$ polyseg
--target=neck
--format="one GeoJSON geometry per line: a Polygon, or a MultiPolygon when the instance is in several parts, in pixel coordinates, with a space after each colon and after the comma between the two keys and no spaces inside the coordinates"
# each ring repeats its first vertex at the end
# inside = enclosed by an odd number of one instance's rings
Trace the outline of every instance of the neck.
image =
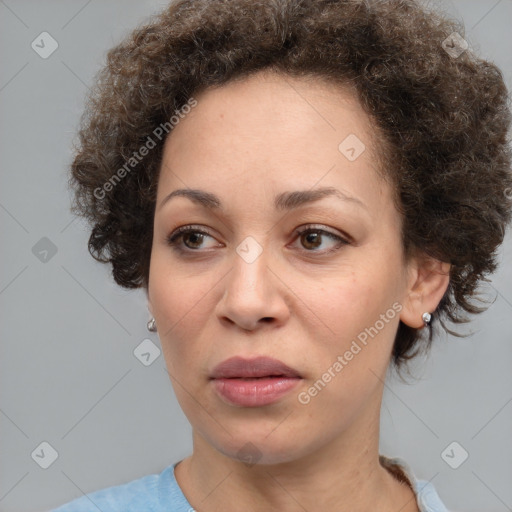
{"type": "Polygon", "coordinates": [[[414,512],[418,510],[413,492],[408,486],[399,482],[380,464],[378,450],[379,422],[378,417],[368,418],[364,424],[372,426],[361,430],[361,424],[355,425],[341,436],[325,444],[299,459],[271,464],[248,464],[225,455],[216,449],[194,429],[193,436],[193,454],[176,466],[175,472],[177,481],[191,505],[199,512],[233,512],[242,510],[259,511],[301,512],[316,510],[335,510],[341,512],[351,512],[377,509],[383,512],[391,511],[414,512]]]}

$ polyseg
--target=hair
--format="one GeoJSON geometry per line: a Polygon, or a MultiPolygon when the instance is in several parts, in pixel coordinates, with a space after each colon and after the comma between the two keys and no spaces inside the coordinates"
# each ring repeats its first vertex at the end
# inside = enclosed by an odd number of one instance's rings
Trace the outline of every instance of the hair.
{"type": "Polygon", "coordinates": [[[95,260],[111,263],[114,280],[124,288],[148,287],[156,191],[165,137],[155,138],[155,127],[164,126],[198,92],[267,70],[295,77],[310,77],[351,87],[382,137],[382,171],[393,185],[395,206],[403,218],[402,233],[404,254],[421,253],[451,264],[449,286],[434,313],[427,330],[415,329],[400,322],[394,343],[392,360],[396,367],[431,345],[433,328],[438,321],[446,331],[456,335],[445,322],[468,322],[467,314],[485,310],[475,304],[478,285],[497,268],[496,253],[511,219],[512,200],[511,151],[507,138],[511,118],[506,87],[500,70],[492,63],[477,57],[469,48],[457,57],[445,51],[447,38],[455,32],[464,37],[463,25],[410,0],[178,0],[140,26],[107,53],[106,64],[98,73],[82,116],[69,183],[75,191],[72,211],[86,218],[93,228],[87,245],[95,260]],[[130,160],[150,137],[157,144],[139,161],[130,160]]]}

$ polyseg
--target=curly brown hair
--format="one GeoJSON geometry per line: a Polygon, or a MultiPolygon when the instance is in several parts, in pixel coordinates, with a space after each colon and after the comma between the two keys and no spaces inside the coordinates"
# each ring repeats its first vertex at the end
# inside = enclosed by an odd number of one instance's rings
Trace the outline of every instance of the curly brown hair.
{"type": "MultiPolygon", "coordinates": [[[[496,269],[496,252],[511,218],[512,200],[511,152],[507,139],[511,116],[502,74],[494,64],[476,57],[470,49],[457,56],[447,52],[446,41],[455,32],[464,37],[463,26],[410,0],[177,0],[107,53],[107,61],[88,97],[71,172],[70,185],[75,189],[74,212],[87,218],[92,225],[88,251],[99,261],[112,263],[114,280],[124,288],[148,287],[156,190],[165,137],[161,137],[147,154],[127,169],[126,164],[153,135],[156,126],[162,126],[196,94],[207,88],[243,78],[259,70],[267,69],[296,77],[309,77],[352,86],[382,137],[383,162],[382,171],[394,186],[396,207],[403,217],[403,249],[407,257],[418,251],[451,264],[449,286],[436,311],[423,344],[418,343],[422,332],[400,322],[392,354],[396,368],[416,354],[420,346],[429,347],[436,320],[452,335],[444,320],[459,323],[469,321],[465,314],[483,311],[474,302],[478,284],[496,269]]],[[[447,46],[454,47],[454,39],[447,46]]]]}

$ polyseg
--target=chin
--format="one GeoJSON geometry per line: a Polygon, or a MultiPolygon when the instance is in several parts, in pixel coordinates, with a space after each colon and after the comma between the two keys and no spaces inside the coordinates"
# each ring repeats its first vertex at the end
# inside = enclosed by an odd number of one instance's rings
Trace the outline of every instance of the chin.
{"type": "Polygon", "coordinates": [[[266,432],[259,435],[240,435],[231,437],[223,443],[215,442],[211,443],[217,450],[227,457],[234,460],[245,463],[249,467],[255,465],[271,465],[291,462],[300,458],[305,455],[305,450],[303,444],[299,450],[296,442],[289,436],[276,436],[272,440],[271,437],[275,434],[270,435],[266,432]]]}

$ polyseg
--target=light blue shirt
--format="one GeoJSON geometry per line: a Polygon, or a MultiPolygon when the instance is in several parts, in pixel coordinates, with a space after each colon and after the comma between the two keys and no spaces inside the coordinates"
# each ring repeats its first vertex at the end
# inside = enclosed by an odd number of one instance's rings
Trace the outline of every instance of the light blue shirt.
{"type": "MultiPolygon", "coordinates": [[[[49,512],[195,512],[194,508],[189,504],[177,482],[173,471],[178,462],[167,467],[159,474],[148,475],[124,484],[107,488],[87,494],[59,507],[49,512]]],[[[421,512],[448,512],[432,484],[426,481],[416,479],[411,469],[402,458],[385,458],[393,464],[398,464],[410,482],[416,494],[418,507],[421,512]]]]}

